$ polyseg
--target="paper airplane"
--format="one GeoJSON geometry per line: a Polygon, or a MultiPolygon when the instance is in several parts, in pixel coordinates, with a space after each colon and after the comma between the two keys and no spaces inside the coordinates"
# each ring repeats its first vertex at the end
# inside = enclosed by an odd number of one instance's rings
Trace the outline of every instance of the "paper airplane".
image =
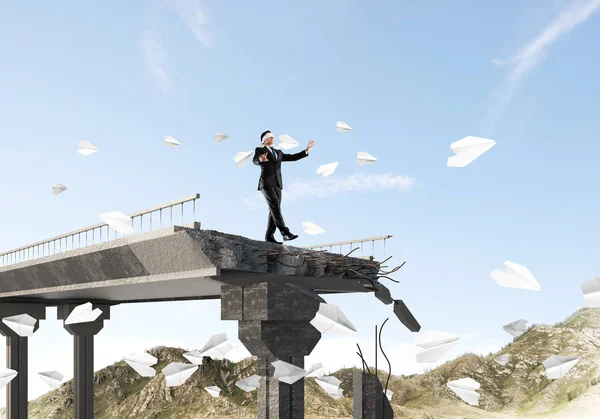
{"type": "Polygon", "coordinates": [[[224,133],[218,133],[214,135],[214,139],[215,143],[219,143],[228,138],[228,135],[224,133]]]}
{"type": "Polygon", "coordinates": [[[315,363],[308,369],[306,377],[320,377],[324,375],[324,369],[322,363],[315,363]]]}
{"type": "Polygon", "coordinates": [[[458,396],[464,401],[470,405],[475,406],[479,405],[479,394],[475,391],[480,388],[480,384],[476,381],[470,378],[462,378],[464,379],[455,380],[447,383],[447,386],[458,396]]]}
{"type": "Polygon", "coordinates": [[[503,326],[503,330],[510,334],[511,336],[516,337],[517,337],[523,334],[526,330],[528,321],[523,319],[519,320],[503,326]]]}
{"type": "Polygon", "coordinates": [[[496,143],[495,141],[483,138],[469,136],[451,144],[450,148],[456,155],[448,158],[447,163],[447,167],[465,167],[473,161],[493,147],[496,143]]]}
{"type": "Polygon", "coordinates": [[[362,166],[368,165],[373,163],[378,160],[373,156],[366,152],[357,152],[357,156],[356,163],[362,166]]]}
{"type": "Polygon", "coordinates": [[[341,382],[340,380],[333,376],[322,376],[324,377],[315,378],[315,382],[329,394],[335,394],[340,386],[341,382]]]}
{"type": "Polygon", "coordinates": [[[325,231],[324,229],[309,221],[304,221],[306,222],[302,222],[302,225],[305,233],[313,235],[316,235],[324,233],[325,231]]]}
{"type": "Polygon", "coordinates": [[[132,218],[123,213],[116,211],[112,211],[114,212],[105,213],[98,215],[98,218],[107,224],[116,231],[122,234],[129,234],[133,233],[132,218]]]}
{"type": "Polygon", "coordinates": [[[166,136],[164,141],[164,145],[167,147],[175,147],[180,145],[180,141],[179,143],[175,138],[170,136],[166,136]]]}
{"type": "Polygon", "coordinates": [[[256,375],[252,375],[235,383],[235,385],[241,389],[246,392],[250,392],[255,390],[259,388],[260,386],[260,376],[256,375]]]}
{"type": "Polygon", "coordinates": [[[303,369],[294,365],[278,360],[270,364],[276,367],[272,378],[277,378],[279,381],[290,385],[301,379],[306,375],[306,371],[303,369]]]}
{"type": "Polygon", "coordinates": [[[195,350],[195,351],[183,353],[183,357],[184,357],[191,363],[195,365],[202,365],[203,361],[203,356],[200,351],[195,350]]]}
{"type": "Polygon", "coordinates": [[[352,128],[347,124],[344,122],[340,121],[336,123],[336,131],[339,132],[347,132],[352,130],[352,128]]]}
{"type": "Polygon", "coordinates": [[[231,351],[233,347],[228,341],[226,333],[219,333],[221,334],[216,334],[211,337],[200,351],[199,350],[201,356],[205,356],[220,360],[225,359],[227,353],[231,351]]]}
{"type": "Polygon", "coordinates": [[[526,267],[509,261],[504,262],[504,272],[497,269],[495,269],[489,274],[501,287],[513,288],[536,291],[541,291],[541,286],[526,267]]]}
{"type": "Polygon", "coordinates": [[[460,338],[458,336],[442,332],[432,331],[428,332],[424,332],[415,338],[415,344],[424,350],[417,354],[417,363],[435,363],[440,359],[458,344],[460,338]]]}
{"type": "Polygon", "coordinates": [[[578,363],[579,358],[568,356],[553,355],[548,358],[542,363],[545,368],[547,377],[550,380],[563,378],[562,377],[578,363]]]}
{"type": "Polygon", "coordinates": [[[3,318],[2,322],[21,337],[33,336],[35,327],[37,320],[28,314],[17,315],[3,318]]]}
{"type": "Polygon", "coordinates": [[[310,323],[323,334],[328,333],[347,335],[356,333],[356,328],[345,315],[338,306],[332,304],[320,303],[319,309],[315,316],[310,323]]]}
{"type": "Polygon", "coordinates": [[[93,322],[102,314],[102,310],[98,308],[94,309],[92,303],[89,302],[75,307],[64,322],[65,325],[93,322]]]}
{"type": "Polygon", "coordinates": [[[584,298],[584,307],[589,308],[600,308],[600,277],[596,277],[583,283],[580,286],[582,290],[584,298]]]}
{"type": "Polygon", "coordinates": [[[225,359],[229,360],[230,362],[237,363],[247,358],[252,357],[252,355],[244,345],[240,342],[235,345],[224,355],[225,359]]]}
{"type": "Polygon", "coordinates": [[[52,193],[53,195],[57,195],[63,192],[68,189],[65,185],[59,184],[56,185],[52,187],[52,193]]]}
{"type": "Polygon", "coordinates": [[[166,380],[166,386],[170,387],[182,385],[193,373],[197,371],[198,367],[197,365],[176,362],[172,362],[163,369],[162,372],[165,376],[166,380]]]}
{"type": "Polygon", "coordinates": [[[14,370],[5,368],[1,370],[0,371],[0,389],[4,387],[18,375],[18,372],[14,370]]]}
{"type": "Polygon", "coordinates": [[[51,389],[58,389],[62,385],[62,381],[64,377],[60,372],[56,371],[48,371],[44,372],[39,372],[38,375],[51,389]]]}
{"type": "Polygon", "coordinates": [[[82,155],[86,156],[94,153],[98,151],[98,148],[93,145],[88,141],[84,140],[78,142],[78,148],[77,152],[82,155]]]}
{"type": "Polygon", "coordinates": [[[389,401],[391,401],[393,396],[393,391],[392,391],[388,389],[385,393],[387,398],[388,398],[389,401]]]}
{"type": "Polygon", "coordinates": [[[335,391],[337,392],[329,393],[328,394],[329,396],[336,400],[337,400],[343,397],[343,390],[340,388],[339,388],[335,391]]]}
{"type": "Polygon", "coordinates": [[[251,158],[252,157],[254,152],[252,151],[246,151],[244,152],[240,152],[236,154],[233,158],[237,166],[245,166],[251,158]]]}
{"type": "Polygon", "coordinates": [[[317,174],[321,174],[324,177],[330,176],[334,173],[336,169],[339,164],[339,162],[333,162],[335,163],[331,163],[319,166],[316,172],[317,174]]]}
{"type": "Polygon", "coordinates": [[[494,361],[500,365],[504,366],[508,364],[509,360],[509,354],[504,354],[494,358],[494,361]]]}
{"type": "Polygon", "coordinates": [[[296,147],[299,146],[299,142],[294,139],[290,136],[286,134],[279,136],[279,145],[278,143],[279,148],[283,149],[284,150],[288,150],[296,147]]]}
{"type": "Polygon", "coordinates": [[[156,370],[150,366],[157,364],[158,361],[157,358],[147,353],[143,353],[141,354],[135,354],[125,357],[124,361],[137,372],[140,376],[145,377],[152,377],[156,375],[156,370]]]}
{"type": "Polygon", "coordinates": [[[215,386],[211,386],[209,387],[205,387],[205,389],[212,397],[217,398],[219,397],[221,390],[219,387],[215,386]]]}

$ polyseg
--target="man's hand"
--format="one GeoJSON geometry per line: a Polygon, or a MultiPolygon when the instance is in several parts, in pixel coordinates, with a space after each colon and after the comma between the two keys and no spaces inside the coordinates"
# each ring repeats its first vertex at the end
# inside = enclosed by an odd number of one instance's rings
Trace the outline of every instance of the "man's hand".
{"type": "Polygon", "coordinates": [[[267,154],[268,153],[265,153],[259,156],[259,161],[262,162],[266,162],[268,161],[267,154]]]}
{"type": "Polygon", "coordinates": [[[314,141],[312,140],[310,140],[306,149],[306,153],[308,154],[311,149],[314,145],[314,141]]]}

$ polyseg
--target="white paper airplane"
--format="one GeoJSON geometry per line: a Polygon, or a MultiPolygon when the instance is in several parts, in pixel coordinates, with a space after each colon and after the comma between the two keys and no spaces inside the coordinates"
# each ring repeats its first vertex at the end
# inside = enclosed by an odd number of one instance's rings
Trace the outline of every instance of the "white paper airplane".
{"type": "Polygon", "coordinates": [[[329,394],[335,394],[340,386],[341,382],[340,380],[333,376],[324,376],[322,377],[315,378],[315,382],[329,394]]]}
{"type": "Polygon", "coordinates": [[[88,141],[84,140],[78,142],[78,148],[77,152],[82,155],[86,156],[94,153],[98,151],[98,148],[93,145],[88,141]]]}
{"type": "Polygon", "coordinates": [[[352,128],[347,124],[344,122],[340,121],[336,123],[336,131],[339,132],[347,132],[352,130],[352,128]]]}
{"type": "Polygon", "coordinates": [[[489,275],[502,287],[522,289],[524,290],[541,291],[541,286],[526,267],[509,261],[504,262],[504,271],[501,271],[495,268],[489,275]]]}
{"type": "Polygon", "coordinates": [[[33,336],[35,327],[37,320],[31,316],[27,314],[22,314],[20,315],[10,316],[2,319],[2,322],[21,337],[33,336]]]}
{"type": "Polygon", "coordinates": [[[378,160],[373,156],[366,152],[357,152],[357,156],[356,163],[362,166],[368,165],[373,163],[378,160]]]}
{"type": "Polygon", "coordinates": [[[392,391],[388,389],[385,393],[387,398],[388,398],[389,401],[391,401],[393,396],[393,391],[392,391]]]}
{"type": "Polygon", "coordinates": [[[306,377],[320,377],[324,375],[325,373],[322,363],[315,363],[308,369],[306,377]]]}
{"type": "Polygon", "coordinates": [[[324,229],[309,221],[304,221],[306,222],[302,222],[302,225],[305,233],[313,235],[316,235],[324,233],[325,231],[324,229]]]}
{"type": "Polygon", "coordinates": [[[260,386],[260,376],[256,375],[252,375],[235,383],[235,385],[241,389],[246,392],[250,392],[255,390],[259,388],[260,386]]]}
{"type": "Polygon", "coordinates": [[[422,333],[415,338],[415,344],[424,350],[417,354],[417,363],[435,363],[440,359],[458,344],[460,338],[458,336],[442,332],[432,331],[422,333]]]}
{"type": "Polygon", "coordinates": [[[469,136],[451,144],[450,148],[456,155],[448,158],[447,163],[447,167],[465,167],[473,161],[493,147],[496,143],[495,141],[483,138],[469,136]]]}
{"type": "Polygon", "coordinates": [[[48,371],[44,372],[39,372],[38,375],[51,389],[58,389],[62,385],[62,381],[64,377],[60,372],[56,371],[48,371]]]}
{"type": "Polygon", "coordinates": [[[236,343],[238,344],[233,345],[232,349],[231,349],[224,355],[225,359],[229,360],[230,362],[237,363],[247,358],[252,357],[252,355],[244,345],[240,342],[236,343]]]}
{"type": "Polygon", "coordinates": [[[166,379],[166,386],[170,387],[182,385],[193,373],[197,371],[198,367],[197,365],[176,362],[172,362],[163,369],[162,372],[166,379]]]}
{"type": "Polygon", "coordinates": [[[356,328],[345,315],[339,307],[332,304],[320,303],[319,309],[315,316],[310,323],[323,334],[328,333],[346,335],[350,335],[356,333],[356,328]]]}
{"type": "Polygon", "coordinates": [[[521,319],[506,325],[504,327],[503,325],[503,330],[510,334],[511,336],[516,337],[517,337],[526,332],[528,320],[521,319]]]}
{"type": "Polygon", "coordinates": [[[246,151],[244,152],[240,152],[236,154],[233,158],[237,166],[245,166],[252,157],[254,152],[252,151],[246,151]]]}
{"type": "Polygon", "coordinates": [[[294,365],[279,360],[271,363],[275,368],[273,378],[277,378],[279,381],[290,385],[301,379],[306,375],[306,371],[303,369],[294,365]]]}
{"type": "Polygon", "coordinates": [[[199,350],[201,356],[206,356],[215,359],[221,360],[225,359],[227,354],[234,348],[228,341],[226,333],[219,333],[221,334],[216,334],[211,337],[200,351],[199,350]]]}
{"type": "Polygon", "coordinates": [[[136,371],[140,376],[145,377],[152,377],[156,375],[156,370],[150,366],[157,364],[158,361],[157,358],[147,353],[143,353],[141,354],[133,354],[124,358],[124,361],[136,371]]]}
{"type": "Polygon", "coordinates": [[[164,145],[167,147],[175,147],[180,145],[180,141],[179,143],[175,138],[170,136],[166,136],[164,140],[164,145]]]}
{"type": "Polygon", "coordinates": [[[92,303],[89,302],[75,307],[64,322],[65,325],[93,322],[102,314],[102,310],[98,308],[94,309],[92,303]]]}
{"type": "Polygon", "coordinates": [[[455,380],[447,383],[447,386],[458,396],[464,401],[470,405],[475,406],[479,405],[479,394],[475,391],[480,388],[480,384],[476,381],[470,378],[462,378],[464,379],[455,380]]]}
{"type": "Polygon", "coordinates": [[[563,378],[562,377],[578,363],[579,358],[568,356],[553,355],[548,358],[542,363],[545,368],[547,377],[550,380],[563,378]]]}
{"type": "Polygon", "coordinates": [[[278,143],[279,148],[283,149],[284,150],[288,150],[296,147],[299,146],[299,142],[294,139],[290,136],[286,134],[279,136],[279,145],[278,143]]]}
{"type": "Polygon", "coordinates": [[[219,387],[215,386],[211,386],[209,387],[205,387],[205,389],[212,397],[217,398],[219,397],[221,390],[219,387]]]}
{"type": "Polygon", "coordinates": [[[339,162],[333,162],[335,163],[331,163],[319,166],[316,172],[317,174],[321,174],[324,177],[330,176],[334,173],[336,169],[339,164],[339,162]]]}
{"type": "Polygon", "coordinates": [[[499,356],[495,358],[494,357],[494,361],[500,365],[505,366],[508,364],[509,360],[509,354],[503,354],[499,356]]]}
{"type": "Polygon", "coordinates": [[[195,365],[202,365],[203,361],[203,356],[200,351],[196,350],[195,351],[183,353],[183,357],[184,357],[191,363],[195,365]]]}
{"type": "Polygon", "coordinates": [[[343,390],[340,388],[339,388],[335,391],[337,392],[329,393],[328,394],[329,396],[336,400],[337,400],[343,397],[343,390]]]}
{"type": "Polygon", "coordinates": [[[600,277],[596,277],[583,283],[580,286],[582,290],[584,298],[584,307],[589,308],[600,308],[600,277]]]}
{"type": "Polygon", "coordinates": [[[4,387],[18,375],[18,372],[14,370],[5,368],[0,370],[0,390],[4,387]]]}
{"type": "Polygon", "coordinates": [[[133,233],[133,225],[132,218],[127,215],[117,211],[107,213],[99,214],[97,217],[116,231],[122,234],[129,234],[133,233]]]}
{"type": "Polygon", "coordinates": [[[224,133],[218,133],[214,135],[214,139],[215,143],[219,143],[228,138],[228,135],[224,133]]]}
{"type": "Polygon", "coordinates": [[[65,185],[59,184],[56,185],[52,187],[52,193],[53,195],[57,195],[63,192],[68,189],[65,185]]]}

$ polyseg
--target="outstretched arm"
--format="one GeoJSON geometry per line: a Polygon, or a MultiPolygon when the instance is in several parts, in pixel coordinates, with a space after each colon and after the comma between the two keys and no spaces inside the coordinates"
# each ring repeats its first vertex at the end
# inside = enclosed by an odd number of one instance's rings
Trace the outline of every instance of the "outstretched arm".
{"type": "Polygon", "coordinates": [[[292,154],[288,154],[282,153],[282,161],[296,161],[303,158],[307,157],[310,150],[313,146],[315,141],[311,140],[310,140],[308,145],[306,149],[298,153],[292,154]]]}

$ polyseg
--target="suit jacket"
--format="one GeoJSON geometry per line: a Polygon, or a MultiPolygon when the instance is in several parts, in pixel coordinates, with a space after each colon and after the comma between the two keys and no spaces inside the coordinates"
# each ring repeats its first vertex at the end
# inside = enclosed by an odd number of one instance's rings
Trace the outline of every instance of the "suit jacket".
{"type": "Polygon", "coordinates": [[[283,184],[281,172],[281,163],[285,161],[296,161],[308,156],[306,150],[293,154],[284,154],[281,150],[273,149],[277,154],[277,161],[275,161],[273,156],[266,146],[261,147],[257,147],[253,159],[253,164],[261,166],[261,172],[257,190],[261,190],[264,186],[277,186],[281,189],[283,189],[283,184]],[[260,162],[259,156],[267,152],[267,162],[260,162]]]}

